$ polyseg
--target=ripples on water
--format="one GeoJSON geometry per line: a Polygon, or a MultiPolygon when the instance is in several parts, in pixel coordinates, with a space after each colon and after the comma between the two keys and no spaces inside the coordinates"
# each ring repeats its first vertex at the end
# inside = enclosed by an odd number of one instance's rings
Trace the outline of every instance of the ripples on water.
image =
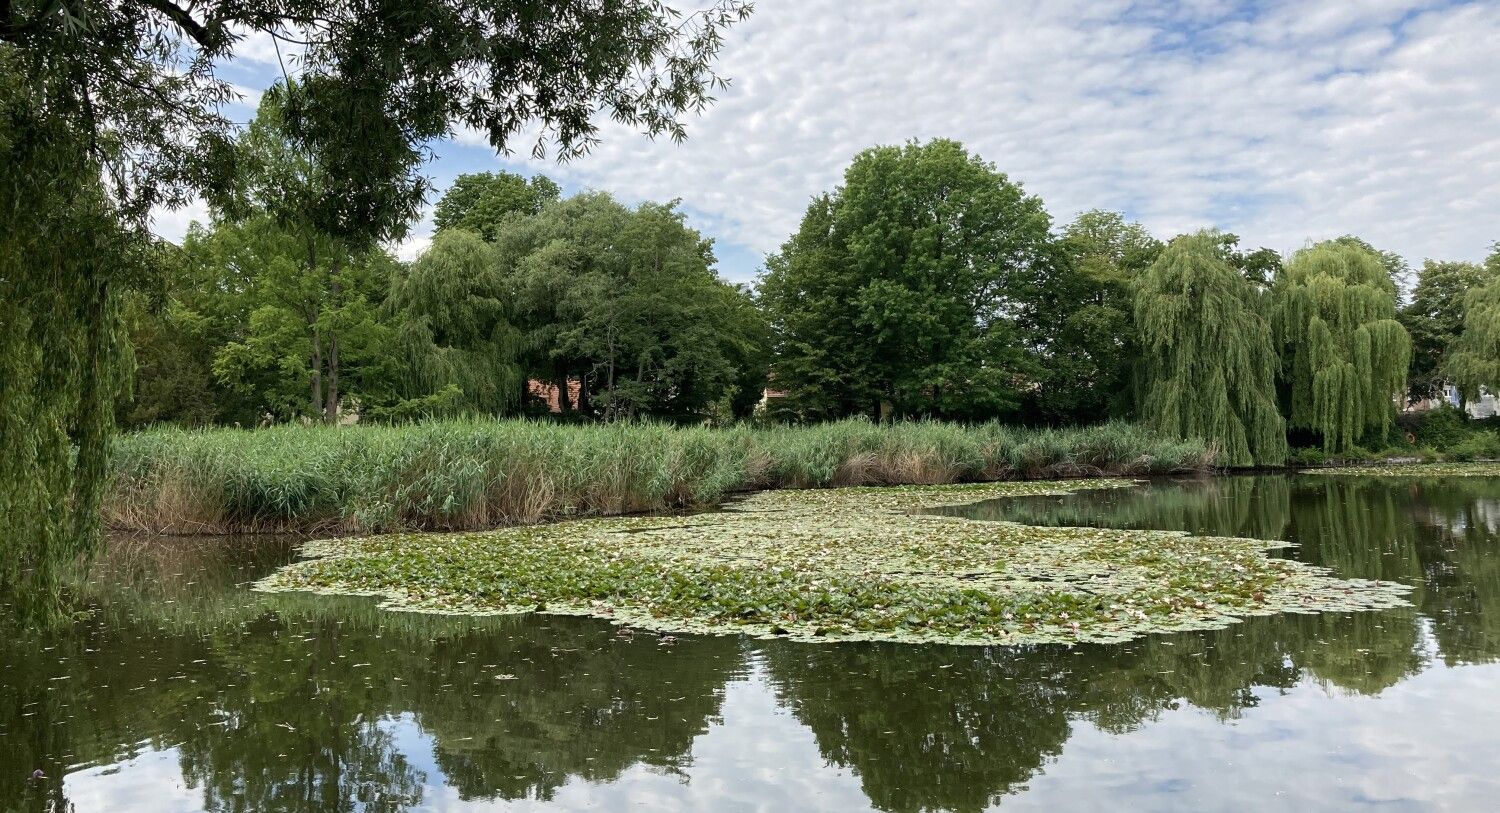
{"type": "Polygon", "coordinates": [[[563,809],[734,810],[1235,809],[1491,809],[1500,789],[1500,665],[1500,479],[1419,480],[1267,476],[1156,483],[1142,488],[982,503],[959,510],[974,519],[1169,529],[1293,540],[1292,555],[1350,576],[1397,580],[1416,586],[1411,607],[1380,613],[1260,618],[1217,631],[1151,637],[1124,645],[1013,649],[866,644],[814,645],[724,637],[686,638],[670,647],[643,633],[625,639],[601,621],[552,617],[453,619],[380,612],[363,600],[249,593],[242,586],[295,555],[286,540],[116,540],[90,587],[93,616],[68,629],[0,639],[0,800],[31,810],[251,811],[563,809]]]}

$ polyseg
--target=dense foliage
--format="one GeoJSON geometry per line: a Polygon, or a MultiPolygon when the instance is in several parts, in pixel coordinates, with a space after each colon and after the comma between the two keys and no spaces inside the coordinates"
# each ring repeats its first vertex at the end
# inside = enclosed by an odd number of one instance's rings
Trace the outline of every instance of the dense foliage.
{"type": "Polygon", "coordinates": [[[1019,379],[1029,364],[1010,317],[1019,296],[1044,284],[1056,262],[1048,218],[1041,201],[955,141],[937,140],[924,144],[874,148],[860,153],[846,172],[842,188],[813,200],[797,233],[768,261],[760,298],[776,331],[775,387],[786,393],[780,404],[786,413],[805,419],[850,415],[970,418],[998,415],[1020,403],[1019,379]]]}
{"type": "Polygon", "coordinates": [[[1441,370],[1466,398],[1474,400],[1483,392],[1500,395],[1500,244],[1486,261],[1481,285],[1470,288],[1464,298],[1464,314],[1460,333],[1452,342],[1441,370]]]}
{"type": "Polygon", "coordinates": [[[674,203],[624,204],[599,191],[566,197],[550,179],[495,172],[461,175],[437,204],[432,248],[410,265],[387,253],[416,220],[431,191],[422,170],[432,142],[465,127],[507,150],[526,132],[537,154],[579,155],[591,146],[601,114],[651,133],[683,137],[681,117],[710,103],[721,33],[750,10],[731,0],[685,16],[654,1],[426,0],[396,4],[275,2],[0,2],[0,529],[16,555],[0,558],[0,591],[25,578],[52,585],[51,568],[89,551],[114,423],[254,426],[289,421],[344,423],[462,414],[497,416],[543,412],[546,398],[569,420],[657,419],[720,424],[749,416],[806,422],[854,415],[1078,425],[1131,414],[1169,433],[1222,443],[1230,466],[1281,459],[1279,419],[1341,453],[1385,429],[1409,371],[1418,396],[1452,383],[1471,399],[1500,385],[1500,292],[1470,265],[1428,263],[1409,307],[1396,316],[1404,260],[1351,236],[1302,250],[1285,265],[1272,250],[1241,251],[1233,234],[1191,235],[1173,253],[1122,214],[1088,211],[1058,232],[1040,199],[953,140],[875,147],[856,155],[838,188],[814,199],[796,233],[771,257],[756,291],[718,278],[712,247],[674,203]],[[247,125],[225,118],[233,88],[218,72],[250,32],[298,51],[247,125]],[[152,207],[181,205],[200,195],[213,213],[177,247],[159,243],[146,228],[152,207]],[[1276,344],[1268,355],[1258,339],[1267,312],[1276,344]]]}
{"type": "Polygon", "coordinates": [[[1133,408],[1131,384],[1134,361],[1138,355],[1132,323],[1132,284],[1164,248],[1141,224],[1129,222],[1119,213],[1094,210],[1082,213],[1060,232],[1061,261],[1055,272],[1030,292],[1018,321],[1038,359],[1036,386],[1027,393],[1024,411],[1051,423],[1089,423],[1107,415],[1125,415],[1133,408]]]}
{"type": "Polygon", "coordinates": [[[1135,425],[1112,423],[1076,429],[1020,429],[999,424],[905,423],[883,426],[859,418],[804,427],[682,427],[634,422],[559,425],[535,421],[467,418],[348,430],[322,425],[286,425],[261,430],[156,428],[119,438],[105,514],[115,528],[162,531],[342,530],[350,532],[412,528],[473,529],[581,515],[652,511],[711,503],[731,493],[750,489],[964,482],[1104,474],[1157,474],[1205,471],[1214,457],[1201,441],[1167,439],[1135,425]]]}
{"type": "Polygon", "coordinates": [[[1134,322],[1140,347],[1140,412],[1148,426],[1175,436],[1205,438],[1219,445],[1222,463],[1229,466],[1280,465],[1287,454],[1284,424],[1273,397],[1277,360],[1260,296],[1253,283],[1230,267],[1221,248],[1221,234],[1203,232],[1174,239],[1135,284],[1134,322]]]}
{"type": "Polygon", "coordinates": [[[1482,286],[1488,278],[1481,264],[1427,260],[1420,270],[1409,301],[1397,316],[1412,340],[1412,358],[1408,378],[1408,398],[1415,401],[1439,396],[1446,379],[1440,369],[1448,349],[1463,332],[1465,297],[1470,290],[1482,286]]]}
{"type": "MultiPolygon", "coordinates": [[[[28,79],[23,62],[8,46],[0,45],[0,268],[0,540],[0,599],[22,583],[31,602],[16,605],[20,612],[50,606],[57,597],[60,568],[92,550],[114,400],[127,365],[122,342],[118,291],[134,283],[152,264],[151,249],[138,233],[121,226],[119,207],[99,183],[100,164],[91,154],[87,136],[55,114],[69,98],[62,79],[37,83],[28,79]]],[[[71,104],[67,112],[83,116],[82,108],[71,104]]]]}
{"type": "Polygon", "coordinates": [[[1366,432],[1385,430],[1394,415],[1394,400],[1403,396],[1411,353],[1411,339],[1396,318],[1396,283],[1381,256],[1357,240],[1335,240],[1306,248],[1293,255],[1272,284],[1272,325],[1283,357],[1282,376],[1288,390],[1288,426],[1319,432],[1326,452],[1344,451],[1356,444],[1366,432]]]}
{"type": "Polygon", "coordinates": [[[683,420],[708,418],[715,408],[744,415],[760,396],[764,328],[746,292],[716,277],[711,242],[686,225],[675,204],[644,203],[631,209],[604,193],[584,193],[543,209],[534,217],[509,217],[495,229],[494,248],[515,324],[521,332],[521,362],[530,378],[555,383],[563,410],[610,419],[646,416],[683,420]],[[570,382],[577,383],[576,400],[570,392],[570,382]]]}
{"type": "MultiPolygon", "coordinates": [[[[593,143],[598,112],[654,133],[683,136],[680,114],[704,108],[719,81],[710,68],[724,29],[750,11],[732,0],[686,18],[656,2],[426,0],[389,4],[213,0],[202,2],[0,2],[0,216],[5,218],[0,255],[0,307],[6,316],[0,341],[0,419],[6,422],[0,455],[0,531],[14,555],[1,556],[0,594],[23,578],[49,581],[48,573],[90,548],[123,349],[118,322],[121,294],[130,283],[149,289],[158,264],[138,261],[150,251],[146,216],[155,205],[178,205],[205,193],[236,220],[247,202],[301,238],[329,243],[332,254],[303,258],[313,272],[327,259],[330,309],[342,310],[339,274],[346,261],[406,232],[424,198],[427,143],[462,125],[485,133],[496,148],[507,148],[524,126],[538,124],[543,140],[565,155],[582,153],[593,143]],[[299,46],[295,77],[267,96],[280,115],[260,121],[275,137],[249,132],[237,141],[222,107],[234,90],[217,72],[249,31],[299,46]]],[[[336,335],[344,328],[332,317],[310,331],[309,367],[328,365],[322,394],[310,383],[309,399],[336,415],[340,401],[338,358],[357,349],[336,335]]],[[[287,348],[278,343],[268,354],[285,360],[287,348]]]]}

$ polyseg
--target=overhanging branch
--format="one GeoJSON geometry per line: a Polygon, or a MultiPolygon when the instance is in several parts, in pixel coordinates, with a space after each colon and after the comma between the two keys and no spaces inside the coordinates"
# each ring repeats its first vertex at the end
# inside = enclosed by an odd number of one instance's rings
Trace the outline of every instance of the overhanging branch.
{"type": "Polygon", "coordinates": [[[140,0],[144,5],[159,12],[199,45],[204,51],[214,51],[223,44],[221,27],[217,25],[206,25],[194,19],[188,11],[167,0],[140,0]]]}

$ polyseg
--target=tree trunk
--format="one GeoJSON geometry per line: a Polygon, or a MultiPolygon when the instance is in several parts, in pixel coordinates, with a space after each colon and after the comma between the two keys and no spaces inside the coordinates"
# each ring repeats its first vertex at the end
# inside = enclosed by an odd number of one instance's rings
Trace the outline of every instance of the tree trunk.
{"type": "Polygon", "coordinates": [[[560,364],[555,367],[555,379],[558,392],[558,404],[560,413],[566,413],[570,411],[572,407],[569,389],[569,382],[566,367],[560,364]]]}
{"type": "MultiPolygon", "coordinates": [[[[324,408],[324,417],[329,424],[336,424],[339,416],[340,395],[339,390],[339,348],[336,330],[329,330],[328,375],[326,390],[326,404],[324,408]]],[[[341,290],[341,284],[338,278],[339,268],[338,255],[334,254],[331,271],[329,305],[333,308],[338,307],[341,290]]]]}
{"type": "Polygon", "coordinates": [[[578,411],[586,415],[591,412],[591,406],[589,402],[588,379],[587,373],[580,376],[580,386],[577,404],[578,411]]]}
{"type": "Polygon", "coordinates": [[[339,348],[336,334],[331,334],[330,339],[328,361],[328,380],[326,390],[326,405],[324,410],[325,418],[329,423],[337,423],[339,415],[340,396],[339,391],[339,348]]]}
{"type": "Polygon", "coordinates": [[[322,389],[322,352],[318,328],[313,324],[311,337],[312,349],[310,361],[311,372],[310,379],[310,415],[321,414],[323,408],[322,389]]]}

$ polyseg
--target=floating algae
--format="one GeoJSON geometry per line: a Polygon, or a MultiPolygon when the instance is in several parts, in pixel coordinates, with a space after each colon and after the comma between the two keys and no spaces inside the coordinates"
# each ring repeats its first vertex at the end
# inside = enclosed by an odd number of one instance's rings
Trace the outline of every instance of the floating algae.
{"type": "Polygon", "coordinates": [[[1433,477],[1500,477],[1500,462],[1472,462],[1470,463],[1407,463],[1324,468],[1304,470],[1304,474],[1422,478],[1433,477]]]}
{"type": "Polygon", "coordinates": [[[925,509],[1009,496],[1069,493],[1075,489],[1129,486],[1129,480],[1097,480],[1066,483],[1013,482],[950,486],[769,491],[756,494],[716,512],[686,516],[605,518],[476,533],[406,534],[310,542],[302,560],[257,583],[258,589],[378,596],[387,609],[474,615],[528,612],[595,616],[658,631],[772,635],[807,641],[878,640],[967,644],[1124,641],[1147,633],[1224,627],[1244,616],[1381,609],[1405,604],[1403,584],[1334,578],[1324,569],[1265,555],[1285,542],[1200,536],[1168,531],[1036,527],[919,513],[925,509]]]}

